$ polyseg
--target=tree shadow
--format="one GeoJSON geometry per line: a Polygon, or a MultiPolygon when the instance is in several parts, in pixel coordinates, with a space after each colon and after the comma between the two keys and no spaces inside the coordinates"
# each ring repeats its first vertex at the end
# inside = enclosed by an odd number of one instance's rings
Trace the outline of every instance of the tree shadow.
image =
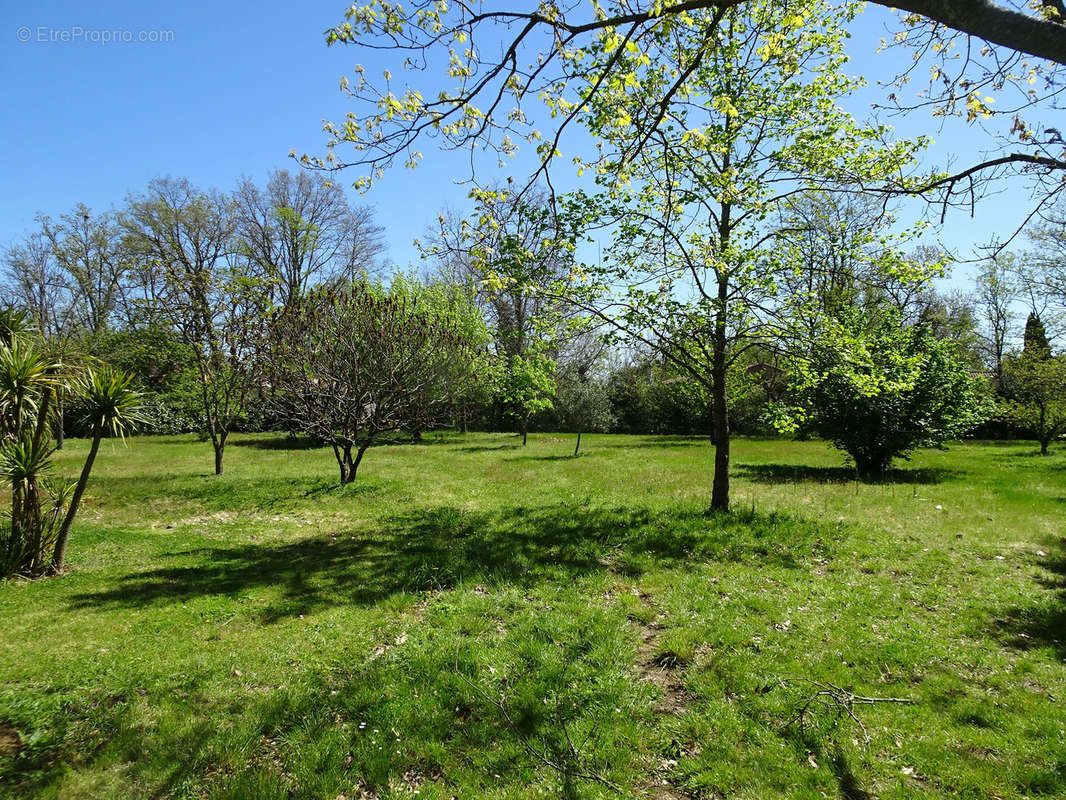
{"type": "Polygon", "coordinates": [[[830,766],[839,785],[841,796],[845,800],[873,800],[873,796],[862,787],[852,770],[843,749],[838,745],[832,748],[830,766]]]}
{"type": "Polygon", "coordinates": [[[1043,603],[1016,607],[1008,610],[1005,615],[995,622],[994,631],[1005,644],[1016,649],[1026,650],[1038,647],[1051,647],[1061,659],[1066,660],[1066,538],[1061,538],[1057,544],[1058,552],[1043,558],[1040,563],[1050,574],[1038,579],[1041,585],[1050,591],[1043,603]]]}
{"type": "Polygon", "coordinates": [[[521,455],[513,458],[509,458],[508,461],[515,462],[523,461],[532,462],[571,462],[584,457],[596,455],[599,452],[594,447],[587,450],[582,449],[576,457],[572,450],[568,448],[568,452],[560,454],[546,455],[521,455]]]}
{"type": "Polygon", "coordinates": [[[279,435],[268,438],[263,437],[251,439],[236,438],[227,443],[231,446],[265,450],[278,450],[282,451],[295,450],[309,450],[329,447],[328,444],[306,436],[279,435]]]}
{"type": "MultiPolygon", "coordinates": [[[[823,467],[810,465],[766,463],[762,464],[737,464],[734,475],[757,483],[768,484],[795,483],[817,483],[821,484],[846,483],[860,480],[855,469],[851,467],[823,467]]],[[[957,477],[961,474],[956,470],[937,468],[894,468],[873,479],[861,481],[872,484],[937,484],[957,477]]]]}
{"type": "Polygon", "coordinates": [[[459,452],[467,452],[471,453],[484,452],[492,452],[504,450],[511,450],[520,449],[522,445],[519,443],[510,444],[510,443],[495,445],[472,445],[454,448],[459,452]]]}
{"type": "Polygon", "coordinates": [[[387,489],[388,481],[372,474],[362,476],[355,482],[344,486],[332,475],[307,476],[275,475],[271,476],[237,477],[233,475],[218,476],[207,472],[201,476],[184,474],[178,475],[164,473],[160,475],[123,475],[103,474],[93,478],[90,490],[92,496],[120,498],[122,503],[148,502],[159,497],[159,483],[166,481],[168,499],[193,504],[202,511],[275,511],[288,508],[309,497],[330,496],[359,496],[379,493],[387,489]]]}
{"type": "Polygon", "coordinates": [[[641,437],[646,440],[638,443],[629,442],[615,443],[609,442],[604,444],[605,447],[615,447],[629,449],[666,449],[696,447],[713,447],[708,436],[690,435],[651,435],[641,437]]]}
{"type": "MultiPolygon", "coordinates": [[[[1046,454],[1041,452],[1038,445],[1034,445],[1032,449],[1019,450],[1008,455],[1004,460],[1031,459],[1038,461],[1052,461],[1054,456],[1062,454],[1062,448],[1061,444],[1057,445],[1053,443],[1046,454]]],[[[1015,443],[1016,445],[1022,443],[1015,443]]]]}
{"type": "MultiPolygon", "coordinates": [[[[202,796],[238,798],[343,796],[338,790],[355,782],[366,784],[367,796],[384,796],[402,780],[446,778],[443,752],[472,759],[489,774],[499,773],[519,789],[521,779],[507,774],[528,769],[527,746],[549,755],[563,785],[562,797],[589,797],[581,788],[583,774],[603,763],[620,763],[630,756],[631,739],[612,735],[614,709],[646,696],[636,682],[596,680],[603,664],[596,651],[601,631],[595,627],[568,629],[517,626],[502,633],[510,652],[522,652],[522,665],[509,672],[507,701],[490,694],[496,652],[472,644],[468,622],[445,615],[420,640],[416,629],[406,650],[399,641],[389,657],[357,657],[343,667],[330,670],[295,667],[291,683],[240,694],[239,702],[218,694],[217,676],[206,667],[190,669],[141,687],[136,683],[116,687],[106,681],[106,714],[96,712],[95,703],[73,705],[68,715],[93,732],[93,746],[77,752],[50,745],[36,762],[25,762],[24,796],[35,796],[64,777],[71,765],[93,764],[96,772],[121,764],[128,787],[136,778],[141,797],[168,798],[194,784],[202,796]],[[395,740],[395,757],[366,741],[384,721],[409,734],[395,740]],[[321,767],[331,791],[308,779],[292,782],[292,763],[302,760],[321,767]],[[233,742],[253,745],[231,761],[233,742]],[[143,703],[152,704],[151,717],[137,711],[143,703]],[[170,692],[184,699],[181,703],[167,703],[170,692]],[[563,646],[571,657],[561,660],[557,654],[563,646]]],[[[257,682],[235,670],[236,686],[257,682]]],[[[0,771],[0,796],[5,787],[0,771]]]]}
{"type": "Polygon", "coordinates": [[[74,595],[69,603],[75,608],[160,606],[209,595],[238,595],[255,587],[276,587],[281,595],[261,612],[267,623],[341,604],[371,605],[395,594],[447,589],[467,581],[489,586],[509,585],[532,586],[547,581],[572,581],[584,575],[606,571],[632,575],[654,566],[714,560],[797,567],[805,563],[831,540],[817,524],[779,515],[712,515],[699,511],[650,512],[644,509],[590,507],[565,503],[539,508],[513,507],[483,514],[445,506],[397,516],[374,528],[350,530],[281,544],[248,544],[197,548],[163,555],[177,563],[128,574],[107,590],[74,595]]]}

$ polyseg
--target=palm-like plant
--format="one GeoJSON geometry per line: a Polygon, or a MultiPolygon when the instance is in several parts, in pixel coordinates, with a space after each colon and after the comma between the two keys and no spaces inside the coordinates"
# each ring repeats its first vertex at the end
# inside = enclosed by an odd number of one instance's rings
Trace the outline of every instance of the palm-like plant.
{"type": "Polygon", "coordinates": [[[57,536],[51,567],[52,574],[59,573],[63,568],[71,527],[89,478],[101,441],[105,434],[123,437],[137,423],[143,421],[141,413],[141,394],[132,387],[132,375],[105,365],[99,368],[88,368],[75,383],[76,392],[81,396],[86,408],[83,421],[88,425],[92,438],[89,452],[70,499],[70,503],[57,536]]]}
{"type": "Polygon", "coordinates": [[[61,365],[52,361],[18,326],[19,319],[8,314],[0,316],[0,474],[7,479],[12,491],[10,520],[0,534],[4,544],[0,551],[0,573],[9,574],[17,571],[38,574],[45,567],[60,509],[55,500],[62,502],[67,492],[52,493],[52,507],[47,507],[42,495],[42,476],[48,471],[53,450],[48,434],[48,424],[51,402],[60,383],[61,365]]]}
{"type": "Polygon", "coordinates": [[[10,308],[0,308],[0,343],[10,346],[15,338],[28,334],[33,330],[33,326],[28,315],[23,311],[10,308]]]}
{"type": "Polygon", "coordinates": [[[0,475],[11,487],[10,519],[0,524],[0,577],[16,574],[35,576],[62,570],[71,528],[86,487],[101,439],[106,435],[124,436],[139,419],[140,395],[133,389],[131,376],[108,367],[76,369],[49,356],[18,314],[0,310],[0,475]],[[47,480],[56,446],[51,431],[58,400],[63,394],[81,396],[92,439],[89,453],[76,484],[47,480]]]}

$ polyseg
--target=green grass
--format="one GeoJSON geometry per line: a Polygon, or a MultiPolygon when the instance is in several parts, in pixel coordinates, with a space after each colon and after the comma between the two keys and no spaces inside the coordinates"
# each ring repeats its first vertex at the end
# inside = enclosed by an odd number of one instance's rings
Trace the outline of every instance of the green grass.
{"type": "MultiPolygon", "coordinates": [[[[539,435],[522,449],[512,435],[473,435],[369,451],[355,485],[337,488],[332,453],[269,436],[240,436],[227,451],[227,475],[213,477],[209,446],[187,437],[105,443],[71,545],[72,571],[62,578],[0,585],[0,796],[53,798],[367,798],[694,797],[1005,798],[1066,797],[1066,551],[1061,524],[1066,496],[1066,453],[1040,459],[1030,443],[964,445],[922,453],[879,485],[855,484],[836,453],[822,444],[739,439],[734,449],[735,514],[707,515],[713,449],[701,439],[587,436],[582,457],[572,459],[572,437],[539,435]],[[814,705],[803,727],[788,723],[814,689],[806,680],[830,682],[860,694],[913,700],[855,707],[867,731],[831,705],[814,705]]],[[[75,440],[63,453],[63,469],[73,472],[86,444],[75,440]]]]}

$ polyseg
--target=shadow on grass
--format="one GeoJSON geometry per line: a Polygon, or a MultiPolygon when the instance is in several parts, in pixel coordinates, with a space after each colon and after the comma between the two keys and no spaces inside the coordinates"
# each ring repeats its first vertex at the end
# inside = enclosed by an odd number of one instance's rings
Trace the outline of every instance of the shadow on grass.
{"type": "Polygon", "coordinates": [[[508,443],[496,445],[471,445],[454,448],[459,452],[467,452],[471,453],[482,452],[492,452],[506,450],[511,450],[520,449],[522,445],[520,443],[508,443]]]}
{"type": "Polygon", "coordinates": [[[605,447],[616,447],[628,449],[667,449],[697,447],[713,448],[708,436],[686,435],[654,435],[641,437],[645,440],[638,443],[627,442],[617,443],[604,443],[605,447]]]}
{"type": "Polygon", "coordinates": [[[125,504],[149,503],[158,498],[160,481],[166,481],[168,499],[195,504],[200,512],[226,511],[271,512],[283,510],[299,504],[309,497],[338,497],[373,495],[397,487],[387,480],[370,474],[342,487],[335,476],[294,477],[285,475],[238,477],[234,475],[216,476],[212,474],[196,475],[137,476],[102,475],[94,477],[91,487],[92,495],[125,504]]]}
{"type": "Polygon", "coordinates": [[[305,436],[279,435],[267,438],[263,437],[248,439],[236,438],[227,443],[231,446],[265,450],[278,450],[282,451],[297,450],[309,450],[329,447],[327,444],[305,436]]]}
{"type": "Polygon", "coordinates": [[[594,447],[587,450],[583,449],[576,457],[571,448],[567,448],[567,451],[563,453],[550,455],[521,455],[507,459],[510,462],[571,462],[586,456],[596,455],[597,451],[594,447]]]}
{"type": "Polygon", "coordinates": [[[996,632],[1003,641],[1010,646],[1024,650],[1036,647],[1051,647],[1061,659],[1066,660],[1066,537],[1058,542],[1058,552],[1045,558],[1041,564],[1050,574],[1039,579],[1041,583],[1050,593],[1041,603],[1011,609],[995,624],[996,632]]]}
{"type": "MultiPolygon", "coordinates": [[[[772,484],[809,482],[822,484],[845,483],[859,480],[855,469],[850,467],[825,467],[806,465],[772,464],[737,464],[734,475],[757,483],[772,484]]],[[[888,471],[877,478],[861,482],[873,484],[937,484],[956,478],[961,474],[955,470],[930,468],[895,468],[888,471]]]]}
{"type": "Polygon", "coordinates": [[[843,749],[838,746],[833,749],[830,766],[840,788],[841,796],[844,800],[873,800],[873,796],[863,788],[851,768],[843,749]]]}
{"type": "Polygon", "coordinates": [[[247,544],[196,549],[168,554],[173,564],[129,574],[108,590],[77,595],[70,600],[74,608],[127,607],[174,603],[204,595],[235,595],[254,587],[276,587],[281,594],[262,614],[265,622],[341,604],[371,605],[394,594],[451,588],[461,583],[532,586],[545,581],[572,581],[586,574],[607,571],[636,576],[651,568],[712,560],[792,567],[806,563],[831,538],[821,526],[780,515],[711,515],[696,510],[661,512],[623,508],[594,508],[563,504],[537,508],[514,507],[490,513],[472,512],[446,506],[396,517],[370,530],[359,529],[277,545],[247,544]]]}
{"type": "MultiPolygon", "coordinates": [[[[230,446],[250,448],[254,449],[283,451],[324,449],[328,451],[331,444],[305,436],[293,436],[281,433],[269,437],[263,436],[255,438],[236,438],[228,442],[230,446]]],[[[383,436],[372,443],[371,448],[393,446],[413,445],[420,446],[453,444],[452,436],[462,436],[453,432],[426,431],[420,439],[415,439],[409,434],[383,436]]]]}
{"type": "Polygon", "coordinates": [[[361,796],[396,796],[389,787],[439,781],[449,790],[443,796],[481,797],[505,787],[516,798],[533,782],[563,785],[552,797],[588,798],[586,774],[633,761],[641,717],[613,711],[647,702],[647,688],[637,680],[603,680],[603,675],[620,676],[630,631],[623,618],[576,599],[556,616],[542,614],[540,608],[515,610],[488,643],[471,632],[469,614],[427,601],[430,625],[410,628],[411,642],[397,641],[389,655],[354,653],[342,668],[326,670],[295,663],[281,686],[257,686],[254,676],[236,671],[221,682],[209,671],[165,675],[141,688],[139,682],[124,686],[104,703],[72,703],[68,713],[81,729],[93,731],[92,747],[67,752],[54,747],[24,784],[28,798],[67,775],[71,766],[91,765],[94,774],[120,767],[122,787],[137,785],[139,796],[160,798],[189,793],[233,800],[295,799],[348,796],[353,785],[367,789],[361,796]],[[493,674],[502,657],[509,664],[507,701],[495,699],[493,674]],[[536,775],[539,751],[548,754],[557,772],[555,780],[536,775]],[[404,731],[383,749],[376,734],[390,728],[404,731]],[[478,773],[495,776],[480,793],[478,773]],[[573,616],[584,614],[582,625],[573,625],[573,616]],[[146,703],[153,710],[150,719],[142,712],[146,703]],[[242,685],[266,691],[240,691],[242,685]],[[446,785],[451,772],[457,785],[446,785]]]}

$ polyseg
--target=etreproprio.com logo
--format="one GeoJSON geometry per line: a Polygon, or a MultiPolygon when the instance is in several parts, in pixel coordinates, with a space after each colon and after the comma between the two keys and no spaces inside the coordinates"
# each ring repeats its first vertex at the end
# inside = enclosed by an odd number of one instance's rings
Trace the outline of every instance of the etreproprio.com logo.
{"type": "Polygon", "coordinates": [[[43,26],[19,26],[16,31],[16,39],[22,43],[46,43],[51,44],[82,43],[97,44],[168,43],[174,41],[175,35],[174,30],[139,30],[115,28],[92,28],[74,25],[65,27],[43,26]]]}

